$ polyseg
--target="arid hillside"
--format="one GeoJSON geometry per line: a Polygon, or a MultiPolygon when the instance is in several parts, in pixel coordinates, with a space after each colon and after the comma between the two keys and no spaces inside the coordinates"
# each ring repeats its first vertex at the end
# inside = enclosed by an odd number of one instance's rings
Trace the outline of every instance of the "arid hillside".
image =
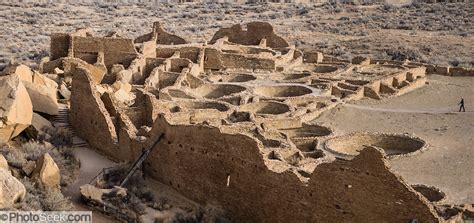
{"type": "Polygon", "coordinates": [[[237,23],[245,23],[253,21],[267,21],[274,25],[277,32],[302,49],[309,48],[314,49],[343,58],[350,58],[355,55],[364,55],[382,59],[410,60],[444,65],[472,67],[474,63],[472,56],[474,52],[474,32],[473,19],[474,3],[448,3],[426,4],[415,3],[403,6],[395,6],[387,4],[367,5],[332,4],[307,5],[285,4],[245,4],[201,3],[169,4],[146,3],[139,4],[117,3],[56,3],[52,4],[32,3],[0,3],[0,21],[3,25],[0,37],[0,66],[6,65],[11,58],[32,65],[36,64],[42,57],[49,54],[49,34],[56,32],[69,32],[78,28],[89,27],[100,34],[120,30],[119,33],[134,38],[145,33],[154,21],[159,21],[169,30],[194,42],[208,41],[219,28],[237,23]]]}

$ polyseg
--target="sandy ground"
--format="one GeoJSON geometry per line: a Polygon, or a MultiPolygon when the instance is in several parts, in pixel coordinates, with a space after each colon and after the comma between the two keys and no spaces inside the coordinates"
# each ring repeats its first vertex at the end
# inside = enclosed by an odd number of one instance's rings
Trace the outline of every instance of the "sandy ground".
{"type": "Polygon", "coordinates": [[[299,48],[316,50],[343,58],[351,58],[355,55],[364,55],[382,59],[412,60],[445,65],[473,67],[474,43],[474,4],[468,3],[442,4],[413,4],[397,7],[386,4],[370,5],[329,4],[319,5],[271,4],[222,4],[200,3],[172,4],[155,4],[149,3],[131,4],[118,0],[113,3],[104,3],[100,0],[93,3],[78,3],[74,0],[67,3],[40,3],[0,2],[0,22],[2,26],[0,34],[0,67],[11,59],[34,65],[43,57],[49,55],[49,34],[56,32],[69,32],[79,28],[88,27],[100,34],[105,34],[114,31],[125,37],[134,38],[150,31],[154,21],[160,21],[166,29],[193,42],[207,42],[219,28],[227,27],[233,24],[254,21],[266,21],[273,24],[277,33],[299,48]]]}
{"type": "Polygon", "coordinates": [[[74,184],[66,188],[64,192],[66,196],[70,197],[77,210],[82,211],[93,211],[93,222],[105,223],[109,223],[117,222],[110,218],[97,211],[91,209],[83,204],[80,200],[80,193],[79,188],[83,185],[88,183],[104,168],[113,166],[115,163],[109,160],[95,151],[91,149],[80,147],[76,147],[78,148],[74,148],[74,153],[81,163],[81,165],[78,178],[74,184]]]}
{"type": "MultiPolygon", "coordinates": [[[[64,194],[70,198],[78,211],[92,211],[93,215],[93,222],[104,223],[110,223],[117,222],[116,220],[96,210],[90,208],[82,203],[80,199],[80,186],[89,183],[102,169],[116,165],[115,163],[104,156],[89,148],[83,147],[74,148],[74,153],[81,163],[79,175],[75,183],[64,190],[64,194]]],[[[154,223],[156,218],[164,219],[173,217],[178,212],[185,210],[191,210],[196,209],[199,205],[183,196],[173,189],[157,181],[150,178],[146,178],[145,181],[148,186],[160,200],[166,199],[166,204],[170,205],[170,209],[162,211],[157,211],[147,206],[146,212],[148,213],[141,217],[141,221],[147,223],[154,223]]]]}
{"type": "Polygon", "coordinates": [[[399,97],[381,100],[379,101],[366,99],[350,104],[342,105],[324,113],[316,121],[334,128],[337,135],[360,131],[405,133],[412,133],[426,140],[430,146],[426,152],[413,156],[396,159],[389,162],[392,168],[411,184],[423,184],[437,187],[447,194],[447,199],[442,203],[455,204],[474,203],[474,172],[472,168],[474,161],[474,87],[474,77],[448,77],[437,75],[430,75],[428,79],[429,84],[419,89],[399,97]],[[467,112],[463,113],[457,113],[459,98],[464,96],[467,112]]]}

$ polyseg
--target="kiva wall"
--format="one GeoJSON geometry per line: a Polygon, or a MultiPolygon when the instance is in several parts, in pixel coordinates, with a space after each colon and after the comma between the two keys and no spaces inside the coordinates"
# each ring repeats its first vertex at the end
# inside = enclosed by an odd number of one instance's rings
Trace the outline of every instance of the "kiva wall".
{"type": "Polygon", "coordinates": [[[153,127],[149,145],[160,133],[165,133],[165,138],[153,151],[146,164],[145,171],[153,177],[177,190],[184,195],[202,204],[209,204],[226,209],[232,221],[239,222],[408,222],[415,218],[422,222],[437,222],[437,219],[425,201],[403,184],[397,176],[390,172],[384,162],[382,153],[374,149],[367,149],[351,161],[341,160],[319,165],[311,175],[309,182],[306,186],[292,173],[288,171],[277,173],[268,169],[261,154],[256,139],[243,135],[222,133],[217,127],[174,125],[168,124],[163,116],[159,116],[153,127]]]}

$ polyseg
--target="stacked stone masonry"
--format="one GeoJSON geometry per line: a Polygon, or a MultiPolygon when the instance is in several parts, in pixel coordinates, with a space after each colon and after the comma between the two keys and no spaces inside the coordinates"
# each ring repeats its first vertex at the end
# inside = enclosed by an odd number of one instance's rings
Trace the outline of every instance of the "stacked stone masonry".
{"type": "Polygon", "coordinates": [[[52,57],[40,66],[45,70],[60,68],[73,75],[71,102],[71,123],[77,133],[96,149],[116,161],[133,161],[164,132],[165,138],[155,148],[145,164],[146,174],[166,184],[199,203],[210,205],[223,209],[233,222],[409,222],[414,219],[423,222],[439,222],[432,204],[390,170],[385,159],[414,154],[428,147],[423,140],[415,136],[399,134],[362,133],[334,138],[330,128],[311,122],[323,112],[342,103],[367,97],[375,99],[398,96],[424,85],[427,65],[406,62],[379,61],[358,57],[350,61],[339,60],[316,52],[302,52],[274,33],[271,24],[260,22],[246,24],[246,29],[239,25],[219,30],[208,44],[189,43],[182,38],[168,33],[156,22],[151,33],[133,40],[116,37],[94,37],[82,30],[71,34],[54,34],[51,39],[52,57]]]}

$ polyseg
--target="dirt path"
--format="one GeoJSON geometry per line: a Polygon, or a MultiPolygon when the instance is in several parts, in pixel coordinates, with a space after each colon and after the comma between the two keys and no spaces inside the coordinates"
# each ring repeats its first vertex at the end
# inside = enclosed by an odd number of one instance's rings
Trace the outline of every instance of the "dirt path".
{"type": "MultiPolygon", "coordinates": [[[[60,103],[58,107],[58,114],[54,119],[53,125],[58,128],[66,131],[72,139],[74,150],[74,154],[80,161],[80,165],[79,174],[74,184],[64,188],[63,192],[66,196],[70,197],[77,210],[82,211],[91,211],[91,209],[84,205],[81,201],[79,187],[88,183],[104,168],[114,165],[114,162],[109,160],[105,157],[88,147],[87,142],[76,136],[73,131],[68,122],[68,105],[60,103]]],[[[95,210],[92,210],[93,216],[93,222],[105,223],[112,222],[117,222],[112,219],[95,210]]]]}
{"type": "Polygon", "coordinates": [[[466,111],[465,113],[461,112],[457,112],[457,110],[451,106],[450,107],[446,107],[440,108],[436,110],[431,109],[429,110],[420,110],[404,109],[400,109],[380,108],[376,108],[369,106],[358,105],[352,104],[345,104],[342,106],[353,108],[364,110],[375,111],[384,112],[405,113],[413,113],[434,114],[465,114],[474,113],[474,111],[466,111]]]}
{"type": "Polygon", "coordinates": [[[77,210],[84,211],[92,211],[93,215],[93,222],[106,223],[112,223],[117,221],[97,211],[91,209],[82,203],[80,199],[80,192],[79,188],[83,185],[89,183],[103,168],[112,166],[114,163],[103,156],[99,154],[95,151],[91,149],[82,147],[74,148],[74,153],[81,163],[80,172],[76,182],[65,189],[64,194],[69,197],[70,197],[77,210]]]}

